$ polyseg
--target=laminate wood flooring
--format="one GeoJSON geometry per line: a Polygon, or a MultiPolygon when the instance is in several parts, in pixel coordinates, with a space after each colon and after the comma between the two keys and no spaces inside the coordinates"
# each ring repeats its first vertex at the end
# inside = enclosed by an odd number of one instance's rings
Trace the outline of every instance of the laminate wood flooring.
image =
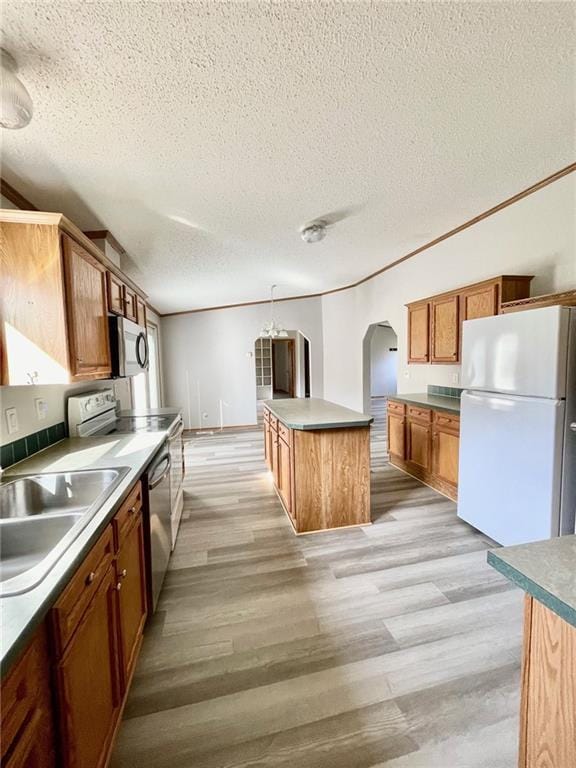
{"type": "Polygon", "coordinates": [[[387,464],[384,399],[373,400],[375,423],[372,433],[372,526],[295,537],[264,465],[262,432],[255,428],[191,437],[186,441],[185,513],[156,614],[150,621],[112,760],[113,768],[510,768],[516,765],[523,595],[486,564],[486,550],[494,544],[457,518],[455,504],[387,464]]]}

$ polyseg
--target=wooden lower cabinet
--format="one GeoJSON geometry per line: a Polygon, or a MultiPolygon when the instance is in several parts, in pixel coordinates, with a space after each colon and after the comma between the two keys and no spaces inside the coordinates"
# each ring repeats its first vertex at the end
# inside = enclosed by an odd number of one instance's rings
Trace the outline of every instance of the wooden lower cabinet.
{"type": "Polygon", "coordinates": [[[120,714],[121,700],[121,690],[118,619],[117,581],[115,567],[110,565],[77,629],[57,666],[57,692],[60,723],[62,765],[66,768],[98,768],[105,765],[120,714]]]}
{"type": "Polygon", "coordinates": [[[147,592],[143,529],[141,484],[137,483],[80,567],[52,609],[49,615],[56,658],[56,695],[58,701],[61,767],[66,768],[104,768],[107,764],[141,645],[147,610],[147,592]]]}
{"type": "Polygon", "coordinates": [[[54,738],[54,715],[50,683],[50,660],[48,650],[46,627],[42,625],[20,658],[2,682],[2,706],[0,712],[0,733],[1,765],[5,768],[57,768],[54,738]]]}
{"type": "Polygon", "coordinates": [[[459,415],[410,405],[397,401],[390,400],[388,404],[388,449],[390,463],[424,482],[450,498],[456,501],[458,482],[459,432],[459,415]]]}
{"type": "Polygon", "coordinates": [[[576,764],[576,628],[531,596],[526,594],[525,605],[524,638],[520,727],[519,768],[573,768],[576,764]]]}
{"type": "Polygon", "coordinates": [[[304,533],[354,525],[370,524],[370,427],[315,430],[292,430],[265,412],[264,426],[265,450],[278,495],[297,533],[304,533]]]}
{"type": "Polygon", "coordinates": [[[132,678],[143,637],[143,630],[147,615],[146,586],[146,572],[144,556],[143,516],[139,512],[137,518],[121,544],[117,559],[118,592],[120,625],[121,650],[122,688],[125,692],[132,678]]]}

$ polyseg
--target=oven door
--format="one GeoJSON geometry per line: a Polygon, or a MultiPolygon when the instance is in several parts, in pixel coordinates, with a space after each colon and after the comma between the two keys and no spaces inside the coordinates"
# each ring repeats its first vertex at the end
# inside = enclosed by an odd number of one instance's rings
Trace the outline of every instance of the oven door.
{"type": "Polygon", "coordinates": [[[149,363],[149,351],[146,331],[139,325],[125,318],[115,318],[117,325],[117,346],[115,350],[112,343],[113,352],[117,357],[114,367],[116,375],[122,377],[135,376],[148,369],[149,363]]]}

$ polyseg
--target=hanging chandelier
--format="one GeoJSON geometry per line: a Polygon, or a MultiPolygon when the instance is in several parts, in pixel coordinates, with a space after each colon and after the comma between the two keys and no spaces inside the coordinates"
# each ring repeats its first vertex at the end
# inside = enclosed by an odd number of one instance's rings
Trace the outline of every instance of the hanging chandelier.
{"type": "Polygon", "coordinates": [[[270,309],[271,311],[271,320],[264,325],[260,333],[260,337],[269,338],[287,337],[288,333],[281,324],[277,323],[274,317],[274,289],[277,287],[274,283],[271,287],[270,309]]]}

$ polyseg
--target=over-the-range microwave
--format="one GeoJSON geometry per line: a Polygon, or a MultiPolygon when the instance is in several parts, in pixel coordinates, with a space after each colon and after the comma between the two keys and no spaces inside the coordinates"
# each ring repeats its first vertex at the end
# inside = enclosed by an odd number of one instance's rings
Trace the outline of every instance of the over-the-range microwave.
{"type": "Polygon", "coordinates": [[[147,336],[145,330],[134,322],[122,317],[109,317],[110,347],[113,377],[127,377],[136,375],[148,369],[149,363],[149,352],[147,336]]]}

